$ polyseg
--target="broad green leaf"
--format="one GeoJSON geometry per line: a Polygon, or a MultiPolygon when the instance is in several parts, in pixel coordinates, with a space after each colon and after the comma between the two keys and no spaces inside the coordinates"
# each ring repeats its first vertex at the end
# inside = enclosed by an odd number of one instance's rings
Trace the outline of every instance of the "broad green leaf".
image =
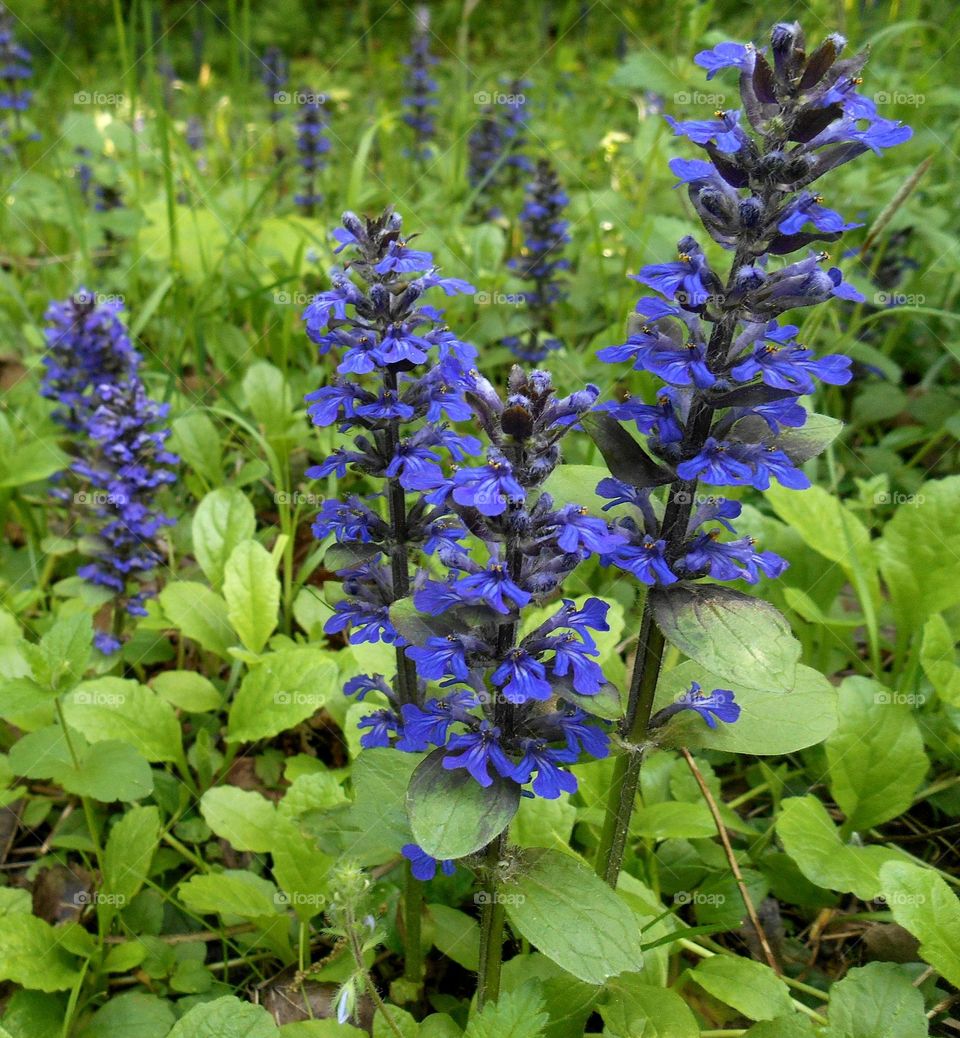
{"type": "Polygon", "coordinates": [[[213,422],[207,414],[195,411],[174,420],[172,426],[171,449],[179,455],[184,463],[194,470],[210,485],[216,485],[222,479],[222,459],[221,436],[213,422]]]}
{"type": "Polygon", "coordinates": [[[701,801],[692,803],[672,801],[637,807],[631,819],[630,831],[632,835],[654,841],[673,838],[686,839],[696,839],[709,838],[716,834],[716,827],[706,803],[701,801]]]}
{"type": "Polygon", "coordinates": [[[206,495],[196,507],[192,521],[192,536],[194,553],[204,573],[214,587],[219,588],[223,580],[224,567],[233,550],[242,542],[253,538],[256,526],[254,508],[246,494],[234,487],[219,487],[206,495]]]}
{"type": "Polygon", "coordinates": [[[582,416],[581,425],[597,446],[614,477],[634,487],[651,487],[670,483],[674,477],[650,457],[627,429],[608,413],[594,411],[582,416]]]}
{"type": "Polygon", "coordinates": [[[401,753],[389,748],[373,748],[362,752],[352,766],[352,781],[354,792],[354,803],[345,821],[345,829],[342,835],[344,855],[366,864],[374,864],[399,853],[403,845],[414,841],[406,809],[406,793],[412,774],[423,758],[420,754],[401,753]]]}
{"type": "Polygon", "coordinates": [[[512,991],[504,991],[496,1001],[485,1006],[483,1012],[471,1015],[464,1033],[464,1038],[540,1038],[549,1019],[538,983],[529,982],[512,991]]]}
{"type": "Polygon", "coordinates": [[[62,1038],[63,1023],[66,1013],[67,993],[57,995],[22,989],[13,993],[3,1015],[3,1022],[11,1038],[62,1038]]]}
{"type": "Polygon", "coordinates": [[[603,511],[604,506],[610,502],[596,493],[596,488],[600,481],[610,476],[609,470],[604,466],[564,464],[556,467],[544,484],[543,491],[550,494],[557,508],[570,504],[575,504],[587,509],[588,514],[603,518],[609,518],[609,513],[603,511]]]}
{"type": "Polygon", "coordinates": [[[243,389],[248,404],[256,419],[269,437],[282,435],[291,423],[293,411],[293,401],[290,391],[280,370],[268,362],[263,361],[252,364],[247,370],[243,380],[243,389]]]}
{"type": "Polygon", "coordinates": [[[70,688],[82,678],[91,657],[93,632],[91,617],[88,613],[79,613],[58,620],[43,636],[37,645],[26,643],[21,648],[32,664],[34,678],[39,684],[62,691],[70,688]]]}
{"type": "Polygon", "coordinates": [[[167,1038],[278,1038],[280,1033],[270,1014],[263,1008],[231,995],[195,1005],[177,1021],[167,1038]]]}
{"type": "Polygon", "coordinates": [[[445,751],[439,748],[423,760],[411,777],[406,799],[407,809],[415,841],[429,854],[438,859],[456,859],[475,852],[488,844],[509,825],[519,806],[520,788],[518,784],[497,774],[489,787],[481,787],[465,769],[448,770],[443,767],[445,751]]]}
{"type": "Polygon", "coordinates": [[[768,966],[759,962],[729,955],[716,955],[700,962],[689,974],[694,981],[717,999],[732,1007],[750,1020],[769,1020],[792,1011],[792,1004],[787,984],[768,966]]]}
{"type": "Polygon", "coordinates": [[[784,802],[776,828],[785,849],[807,879],[821,887],[842,892],[852,892],[862,900],[872,900],[881,892],[880,867],[891,860],[904,860],[904,854],[891,848],[876,846],[854,846],[844,843],[822,803],[813,796],[787,798],[784,802]]]}
{"type": "Polygon", "coordinates": [[[843,423],[832,417],[811,412],[801,428],[784,427],[775,436],[771,431],[769,424],[758,415],[750,415],[737,421],[731,432],[731,439],[754,443],[763,442],[784,451],[795,465],[800,465],[823,452],[837,437],[843,429],[843,423]]]}
{"type": "Polygon", "coordinates": [[[348,799],[341,784],[333,773],[325,771],[319,771],[314,773],[298,775],[285,792],[283,798],[277,806],[280,815],[286,818],[294,819],[313,811],[326,811],[347,803],[348,799]]]}
{"type": "Polygon", "coordinates": [[[63,701],[64,714],[70,726],[81,732],[91,742],[116,740],[129,743],[149,761],[165,762],[177,760],[181,753],[181,729],[172,707],[151,689],[134,680],[110,677],[102,677],[83,683],[63,701]]]}
{"type": "Polygon", "coordinates": [[[946,703],[955,707],[960,706],[960,669],[956,662],[956,640],[943,616],[938,614],[931,617],[924,626],[920,659],[924,672],[940,698],[946,703]]]}
{"type": "Polygon", "coordinates": [[[180,899],[187,908],[199,914],[219,914],[244,918],[258,918],[275,914],[283,908],[284,900],[273,883],[250,872],[238,870],[227,871],[194,876],[179,885],[178,892],[180,899]]]}
{"type": "Polygon", "coordinates": [[[274,877],[286,897],[286,902],[294,911],[299,919],[305,922],[323,910],[326,905],[329,879],[334,860],[320,850],[293,825],[280,823],[277,827],[271,850],[273,861],[272,869],[274,877]]]}
{"type": "Polygon", "coordinates": [[[45,703],[49,703],[59,695],[58,690],[41,685],[27,677],[17,677],[0,680],[0,717],[13,718],[29,713],[45,703]]]}
{"type": "Polygon", "coordinates": [[[222,705],[223,697],[210,680],[195,671],[178,670],[160,671],[152,680],[151,686],[158,695],[178,708],[190,713],[199,713],[218,709],[222,705]]]}
{"type": "Polygon", "coordinates": [[[866,574],[873,597],[879,599],[876,556],[869,529],[836,496],[820,486],[813,486],[801,492],[773,484],[765,494],[765,499],[770,501],[777,515],[793,530],[801,536],[806,544],[820,555],[839,564],[849,576],[858,568],[866,574]]]}
{"type": "Polygon", "coordinates": [[[223,591],[227,604],[227,617],[246,648],[253,653],[261,652],[277,624],[281,590],[275,562],[269,552],[255,540],[246,540],[235,547],[224,566],[223,591]]]}
{"type": "Polygon", "coordinates": [[[244,678],[229,711],[227,738],[228,742],[250,742],[271,737],[293,728],[319,711],[321,707],[340,692],[338,668],[327,653],[316,648],[296,647],[268,654],[244,678]]]}
{"type": "Polygon", "coordinates": [[[50,438],[41,438],[17,445],[10,453],[4,451],[0,459],[0,489],[20,487],[42,480],[46,480],[51,476],[66,469],[70,464],[71,459],[61,450],[56,441],[50,438]]]}
{"type": "Polygon", "coordinates": [[[901,504],[885,528],[877,546],[881,570],[893,600],[898,626],[909,632],[922,626],[928,616],[942,611],[960,601],[960,525],[956,520],[960,507],[960,475],[923,483],[909,501],[901,504]]]}
{"type": "Polygon", "coordinates": [[[825,745],[831,794],[846,816],[845,831],[866,830],[898,816],[908,808],[928,768],[921,732],[909,706],[896,701],[896,697],[877,682],[861,677],[849,677],[841,685],[839,691],[839,721],[837,729],[828,739],[825,745]]]}
{"type": "Polygon", "coordinates": [[[127,811],[112,828],[104,851],[102,893],[114,898],[117,905],[124,908],[141,889],[147,877],[160,836],[160,821],[158,808],[152,806],[136,806],[127,811]]]}
{"type": "Polygon", "coordinates": [[[960,986],[960,946],[956,940],[960,930],[960,901],[940,876],[930,868],[909,862],[895,861],[883,865],[879,873],[883,896],[896,922],[915,936],[920,942],[920,955],[953,986],[960,986]]]}
{"type": "Polygon", "coordinates": [[[784,692],[794,689],[801,646],[793,635],[785,618],[770,604],[724,587],[713,585],[697,585],[651,590],[649,600],[655,619],[668,641],[696,662],[723,680],[736,680],[745,687],[784,692]]]}
{"type": "Polygon", "coordinates": [[[230,624],[225,600],[206,585],[191,581],[177,581],[168,585],[160,592],[159,599],[164,614],[183,635],[195,641],[203,648],[225,659],[229,657],[229,649],[237,643],[237,636],[230,624]]]}
{"type": "Polygon", "coordinates": [[[817,671],[802,665],[797,667],[793,691],[781,692],[744,687],[736,680],[723,680],[690,660],[661,675],[657,688],[655,710],[664,709],[696,681],[707,693],[717,687],[732,690],[742,713],[734,724],[720,723],[712,730],[695,711],[683,711],[672,717],[663,737],[666,744],[760,755],[777,755],[789,753],[821,742],[835,729],[837,716],[837,689],[817,671]]]}
{"type": "Polygon", "coordinates": [[[84,1033],[86,1038],[116,1038],[120,1034],[126,1038],[167,1038],[176,1019],[171,1003],[167,1000],[144,992],[134,991],[112,996],[94,1015],[84,1033]]]}
{"type": "Polygon", "coordinates": [[[860,968],[854,968],[830,988],[829,1024],[824,1033],[824,1038],[926,1038],[928,1031],[923,995],[913,983],[912,975],[901,966],[893,963],[875,962],[860,968]]]}
{"type": "Polygon", "coordinates": [[[672,990],[647,984],[631,983],[627,986],[614,982],[609,1001],[598,1008],[605,1024],[604,1034],[610,1038],[699,1038],[700,1031],[693,1013],[680,996],[672,990]]]}
{"type": "Polygon", "coordinates": [[[34,915],[15,914],[5,918],[0,929],[0,980],[9,980],[30,989],[51,992],[70,989],[80,980],[80,974],[76,959],[63,948],[60,939],[61,932],[34,915]]]}
{"type": "MultiPolygon", "coordinates": [[[[292,1022],[280,1026],[279,1038],[369,1038],[369,1033],[349,1024],[340,1024],[333,1018],[292,1022]]],[[[456,1027],[456,1038],[459,1038],[460,1029],[456,1027]]]]}
{"type": "Polygon", "coordinates": [[[568,847],[578,810],[569,802],[569,798],[558,798],[551,800],[540,797],[522,797],[519,808],[511,829],[511,838],[522,847],[542,847],[564,849],[568,847]]]}
{"type": "Polygon", "coordinates": [[[200,812],[212,831],[239,851],[266,852],[271,850],[277,823],[276,809],[271,801],[254,791],[244,790],[234,786],[225,785],[206,790],[200,802],[200,812]]]}
{"type": "Polygon", "coordinates": [[[477,920],[463,912],[442,904],[431,904],[426,907],[433,926],[433,943],[443,954],[468,970],[477,972],[479,961],[480,927],[477,920]]]}
{"type": "Polygon", "coordinates": [[[501,889],[501,895],[507,899],[507,913],[514,928],[545,955],[580,980],[598,984],[622,972],[640,970],[642,963],[641,937],[637,920],[621,898],[581,862],[563,852],[546,850],[530,852],[515,882],[501,889]]]}

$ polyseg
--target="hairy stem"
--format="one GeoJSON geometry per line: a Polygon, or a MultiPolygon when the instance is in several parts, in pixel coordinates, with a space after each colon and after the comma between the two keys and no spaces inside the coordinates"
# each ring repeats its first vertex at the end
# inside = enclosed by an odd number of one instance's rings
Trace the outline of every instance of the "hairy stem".
{"type": "Polygon", "coordinates": [[[506,840],[505,833],[501,834],[487,846],[485,854],[485,868],[484,897],[481,917],[479,965],[477,991],[477,1005],[481,1012],[487,1003],[496,1001],[499,994],[505,914],[505,907],[499,892],[499,863],[506,840]]]}
{"type": "MultiPolygon", "coordinates": [[[[627,704],[620,730],[625,742],[624,751],[615,762],[595,864],[596,872],[612,887],[616,887],[622,863],[640,776],[643,748],[652,711],[666,641],[652,615],[651,596],[645,598],[627,704]]],[[[687,537],[699,481],[678,479],[671,483],[658,537],[666,541],[665,556],[671,562],[675,561],[687,537]]],[[[689,458],[698,453],[709,436],[715,409],[698,394],[694,396],[687,419],[681,451],[682,457],[689,458]]],[[[708,361],[723,363],[733,341],[740,310],[735,308],[714,324],[708,345],[708,361]]],[[[747,261],[748,253],[743,247],[737,249],[728,277],[727,292],[732,289],[737,271],[747,261]]]]}

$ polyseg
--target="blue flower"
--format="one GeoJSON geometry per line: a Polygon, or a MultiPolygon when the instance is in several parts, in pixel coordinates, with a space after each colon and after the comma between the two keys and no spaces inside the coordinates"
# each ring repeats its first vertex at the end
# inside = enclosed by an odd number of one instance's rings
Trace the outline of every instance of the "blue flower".
{"type": "Polygon", "coordinates": [[[585,508],[572,504],[564,507],[557,515],[559,534],[556,538],[557,547],[566,552],[582,551],[585,556],[591,553],[600,554],[610,552],[625,540],[622,535],[611,531],[606,522],[600,519],[589,516],[585,508]]]}
{"type": "Polygon", "coordinates": [[[383,709],[376,711],[372,714],[361,717],[358,723],[358,728],[363,729],[367,728],[371,730],[363,735],[360,741],[361,747],[369,749],[379,747],[383,748],[391,746],[391,736],[398,733],[398,720],[396,715],[392,710],[383,709]]]}
{"type": "Polygon", "coordinates": [[[755,62],[756,54],[752,44],[741,44],[730,42],[723,42],[712,49],[699,52],[694,58],[695,63],[707,70],[707,80],[712,79],[720,70],[732,67],[744,71],[752,71],[755,62]]]}
{"type": "Polygon", "coordinates": [[[642,283],[661,292],[670,299],[681,297],[694,305],[701,305],[708,297],[710,293],[702,278],[710,272],[709,265],[700,247],[693,238],[688,237],[681,240],[678,247],[679,257],[677,261],[664,264],[654,264],[644,267],[634,278],[642,283]]]}
{"type": "Polygon", "coordinates": [[[615,551],[601,558],[602,565],[614,564],[619,568],[631,573],[643,583],[668,585],[676,582],[678,578],[672,571],[665,557],[666,541],[646,536],[637,543],[630,543],[619,546],[615,551]]]}
{"type": "Polygon", "coordinates": [[[720,485],[744,485],[752,483],[753,473],[750,466],[737,458],[736,452],[731,449],[731,445],[709,437],[705,442],[703,448],[692,458],[677,465],[677,474],[681,479],[690,480],[699,479],[709,484],[720,485]]]}
{"type": "Polygon", "coordinates": [[[707,695],[703,694],[700,685],[694,681],[688,690],[679,696],[676,703],[680,708],[694,710],[702,717],[711,729],[715,729],[718,722],[732,724],[738,720],[741,710],[735,700],[733,691],[722,689],[715,689],[707,695]]]}
{"type": "Polygon", "coordinates": [[[493,784],[493,779],[489,772],[491,764],[497,773],[506,779],[513,776],[514,766],[501,747],[500,742],[501,730],[486,721],[482,721],[478,730],[454,736],[447,745],[448,754],[443,758],[443,767],[448,770],[466,769],[478,784],[486,788],[493,784]]]}
{"type": "Polygon", "coordinates": [[[470,717],[468,711],[478,705],[478,699],[470,692],[461,691],[449,694],[442,698],[428,700],[422,708],[414,704],[404,704],[401,708],[403,734],[397,744],[398,749],[409,752],[419,752],[431,745],[441,746],[446,743],[450,728],[453,724],[467,722],[470,717]]]}
{"type": "Polygon", "coordinates": [[[525,490],[514,477],[509,462],[494,455],[485,465],[476,468],[458,469],[454,476],[452,497],[458,504],[476,508],[482,515],[497,516],[505,512],[511,503],[525,500],[525,490]]]}
{"type": "Polygon", "coordinates": [[[718,112],[716,120],[695,120],[680,122],[670,116],[665,117],[677,136],[685,136],[695,143],[702,145],[713,144],[720,153],[734,153],[739,151],[748,139],[746,133],[739,127],[740,111],[718,112]]]}
{"type": "Polygon", "coordinates": [[[555,652],[551,670],[556,677],[570,676],[574,690],[581,695],[591,696],[599,693],[605,680],[601,668],[591,657],[599,654],[596,648],[592,648],[580,641],[573,633],[550,639],[550,646],[555,652]]]}
{"type": "Polygon", "coordinates": [[[406,653],[415,663],[420,677],[429,680],[436,680],[448,676],[461,680],[467,680],[469,672],[466,660],[466,645],[459,636],[450,635],[446,637],[433,636],[429,639],[423,647],[412,646],[406,648],[406,653]]]}
{"type": "Polygon", "coordinates": [[[457,584],[458,590],[473,600],[487,605],[499,613],[506,615],[511,612],[511,606],[507,604],[507,598],[516,606],[524,606],[530,602],[532,596],[520,587],[512,578],[504,565],[495,562],[486,569],[460,579],[457,584]]]}
{"type": "Polygon", "coordinates": [[[545,742],[533,739],[525,739],[523,743],[523,757],[514,769],[511,777],[520,784],[525,784],[530,781],[532,774],[537,772],[532,787],[535,794],[546,799],[557,799],[562,792],[575,793],[577,789],[577,780],[570,772],[558,767],[558,764],[574,762],[577,758],[577,753],[569,748],[561,749],[550,748],[545,742]]]}
{"type": "Polygon", "coordinates": [[[510,703],[519,704],[533,700],[546,701],[553,695],[551,685],[546,679],[546,671],[544,665],[521,648],[515,648],[508,653],[507,657],[493,673],[492,678],[493,683],[502,690],[503,695],[510,703]]]}
{"type": "Polygon", "coordinates": [[[411,872],[416,879],[423,881],[432,880],[436,874],[438,863],[443,874],[447,876],[453,875],[456,870],[454,862],[450,859],[439,861],[428,854],[416,844],[410,843],[404,845],[400,850],[410,863],[411,872]]]}

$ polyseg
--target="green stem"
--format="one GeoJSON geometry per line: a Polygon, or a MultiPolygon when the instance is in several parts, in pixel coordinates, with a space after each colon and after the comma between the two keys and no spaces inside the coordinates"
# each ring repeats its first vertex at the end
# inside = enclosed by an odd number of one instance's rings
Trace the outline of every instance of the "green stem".
{"type": "Polygon", "coordinates": [[[423,903],[423,891],[422,884],[412,873],[409,861],[406,868],[404,899],[404,979],[419,986],[423,979],[423,962],[421,936],[421,918],[423,903]]]}
{"type": "Polygon", "coordinates": [[[477,1007],[480,1012],[487,1003],[496,1001],[499,995],[505,916],[505,905],[499,893],[499,864],[506,836],[502,834],[487,846],[485,860],[484,902],[481,917],[479,965],[477,992],[477,1007]]]}

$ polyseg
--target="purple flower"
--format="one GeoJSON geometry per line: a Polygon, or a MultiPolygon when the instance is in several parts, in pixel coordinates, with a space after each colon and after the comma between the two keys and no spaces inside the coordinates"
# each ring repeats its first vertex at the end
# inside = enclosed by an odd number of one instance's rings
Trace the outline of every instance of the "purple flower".
{"type": "Polygon", "coordinates": [[[490,765],[504,778],[512,777],[514,766],[503,750],[500,744],[500,729],[491,725],[488,721],[482,721],[478,730],[452,737],[447,745],[448,753],[443,760],[443,767],[447,770],[466,769],[478,784],[484,787],[492,785],[493,779],[489,772],[490,765]]]}
{"type": "Polygon", "coordinates": [[[725,689],[715,689],[707,695],[703,694],[700,685],[694,681],[688,690],[679,696],[676,702],[680,708],[694,710],[703,718],[711,729],[715,729],[718,722],[730,724],[737,722],[741,711],[739,706],[735,701],[733,692],[725,689]]]}
{"type": "Polygon", "coordinates": [[[433,880],[439,863],[443,875],[452,876],[456,870],[455,864],[451,859],[439,861],[428,854],[416,844],[410,843],[404,845],[401,849],[402,854],[409,861],[412,875],[417,879],[423,881],[433,880]]]}
{"type": "Polygon", "coordinates": [[[613,552],[601,559],[602,564],[614,564],[619,568],[631,573],[643,583],[668,585],[676,582],[678,578],[672,571],[665,557],[666,542],[662,539],[655,539],[651,537],[644,537],[639,543],[622,545],[613,552]]]}
{"type": "Polygon", "coordinates": [[[456,470],[454,477],[453,498],[458,504],[476,508],[482,515],[497,516],[502,514],[511,502],[524,501],[525,490],[514,477],[509,462],[495,457],[481,467],[456,470]]]}
{"type": "Polygon", "coordinates": [[[521,648],[515,648],[492,674],[492,682],[502,690],[504,696],[510,703],[519,704],[534,700],[546,701],[553,695],[551,685],[546,679],[546,671],[544,665],[521,648]]]}
{"type": "Polygon", "coordinates": [[[573,633],[551,639],[550,646],[555,652],[551,670],[556,677],[570,676],[574,690],[581,695],[590,696],[598,694],[605,680],[601,668],[591,657],[598,655],[598,651],[583,643],[573,633]]]}
{"type": "Polygon", "coordinates": [[[436,680],[448,676],[461,680],[466,680],[469,673],[466,660],[466,645],[459,636],[450,635],[446,637],[435,636],[428,639],[424,647],[408,646],[405,653],[414,661],[419,675],[426,680],[436,680]]]}
{"type": "Polygon", "coordinates": [[[532,774],[536,771],[536,777],[533,782],[533,793],[546,799],[557,799],[562,792],[573,793],[577,791],[577,779],[569,772],[557,766],[558,764],[574,762],[577,758],[577,752],[569,748],[561,749],[550,748],[545,742],[533,739],[526,739],[523,744],[524,753],[522,758],[513,771],[512,776],[520,785],[530,781],[532,774]]]}
{"type": "Polygon", "coordinates": [[[752,71],[755,62],[756,54],[752,44],[741,44],[730,42],[726,42],[717,45],[712,49],[699,52],[694,58],[695,63],[707,70],[707,80],[711,80],[719,71],[728,68],[736,68],[742,71],[752,71]]]}
{"type": "Polygon", "coordinates": [[[677,465],[677,474],[681,479],[688,480],[699,479],[709,484],[718,485],[743,485],[751,483],[753,476],[750,466],[739,460],[729,444],[709,437],[700,451],[692,458],[677,465]]]}

